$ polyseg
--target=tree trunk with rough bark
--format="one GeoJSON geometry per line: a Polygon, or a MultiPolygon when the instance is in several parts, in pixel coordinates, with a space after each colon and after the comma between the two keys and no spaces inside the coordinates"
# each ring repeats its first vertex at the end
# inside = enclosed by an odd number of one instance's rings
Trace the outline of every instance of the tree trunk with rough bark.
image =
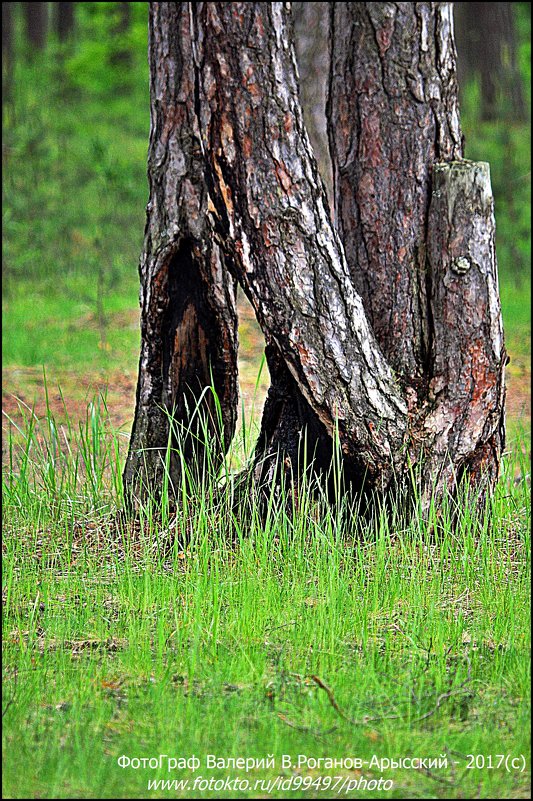
{"type": "MultiPolygon", "coordinates": [[[[200,230],[194,238],[210,248],[210,258],[190,257],[185,272],[207,291],[222,291],[224,302],[211,306],[213,325],[233,318],[231,274],[243,286],[265,335],[272,384],[265,405],[254,470],[258,483],[276,483],[283,471],[296,484],[306,456],[319,474],[328,471],[337,439],[341,449],[345,479],[354,487],[383,492],[408,483],[417,465],[426,508],[432,491],[454,490],[465,473],[480,487],[489,488],[496,477],[503,434],[503,348],[493,240],[492,201],[487,167],[463,161],[456,98],[454,43],[450,4],[332,3],[332,70],[328,111],[339,230],[332,226],[328,202],[304,124],[299,98],[290,11],[284,3],[219,3],[173,4],[157,3],[151,10],[152,128],[149,167],[152,187],[145,250],[142,261],[143,335],[136,419],[125,479],[131,485],[132,455],[152,445],[151,416],[164,391],[154,392],[159,374],[165,375],[165,320],[177,313],[182,326],[184,258],[178,260],[175,296],[169,289],[169,256],[191,239],[191,215],[200,230]],[[181,158],[171,161],[164,130],[178,131],[181,158]],[[160,77],[162,66],[170,60],[176,69],[173,83],[160,77]],[[181,88],[183,118],[176,122],[175,85],[181,88]],[[196,136],[196,160],[182,140],[196,136]]],[[[235,361],[231,347],[219,364],[230,386],[220,402],[228,420],[234,420],[235,361]]],[[[175,361],[195,360],[194,336],[173,337],[175,361]]],[[[170,409],[178,410],[185,384],[173,381],[170,409]]],[[[161,450],[166,430],[159,422],[156,447],[161,450]]],[[[221,326],[232,343],[235,328],[221,326]]],[[[196,311],[187,322],[198,327],[196,311]]]]}
{"type": "Polygon", "coordinates": [[[209,451],[221,460],[234,434],[238,395],[237,372],[237,326],[235,306],[235,285],[225,269],[220,248],[213,238],[209,217],[205,162],[194,102],[195,83],[188,3],[151,3],[149,19],[149,53],[151,80],[151,129],[148,162],[150,189],[144,245],[140,263],[141,293],[141,348],[135,417],[124,475],[126,498],[130,505],[152,493],[158,495],[166,474],[170,479],[170,493],[177,494],[181,489],[182,465],[178,449],[183,448],[187,464],[203,456],[201,417],[206,416],[209,432],[215,437],[209,451]],[[209,388],[213,387],[220,401],[221,420],[213,394],[209,388]],[[169,471],[165,466],[167,445],[171,445],[169,471]]]}
{"type": "MultiPolygon", "coordinates": [[[[307,427],[309,456],[315,456],[320,463],[330,461],[333,436],[338,429],[348,477],[380,488],[390,483],[405,440],[405,406],[390,370],[378,348],[350,278],[342,247],[330,222],[328,202],[307,135],[298,96],[290,17],[282,3],[194,4],[194,33],[197,43],[199,81],[196,104],[205,141],[216,234],[228,254],[228,262],[252,304],[269,345],[272,387],[266,404],[258,450],[259,461],[281,450],[284,464],[297,471],[302,430],[307,427]]],[[[272,464],[268,465],[267,476],[272,477],[272,464]]]]}
{"type": "Polygon", "coordinates": [[[331,6],[331,68],[328,107],[328,124],[334,179],[337,224],[355,285],[380,346],[398,378],[409,407],[410,462],[422,463],[423,484],[436,490],[453,489],[463,473],[479,473],[475,465],[486,464],[487,475],[495,477],[503,442],[503,375],[504,355],[496,269],[492,199],[488,167],[461,160],[463,150],[457,101],[456,60],[451,3],[336,3],[331,6]]]}

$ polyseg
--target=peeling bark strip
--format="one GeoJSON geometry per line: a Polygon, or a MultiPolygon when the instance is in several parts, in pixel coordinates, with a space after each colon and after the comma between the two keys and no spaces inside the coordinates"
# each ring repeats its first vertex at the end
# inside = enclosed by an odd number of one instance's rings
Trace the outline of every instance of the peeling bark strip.
{"type": "Polygon", "coordinates": [[[330,147],[333,165],[337,225],[356,290],[360,294],[371,325],[384,354],[402,382],[416,392],[414,402],[421,402],[426,390],[425,374],[431,344],[428,323],[426,275],[426,238],[432,164],[462,157],[455,71],[456,61],[451,3],[331,3],[331,69],[327,110],[330,147]]]}
{"type": "Polygon", "coordinates": [[[209,171],[209,189],[213,203],[212,213],[220,243],[253,306],[264,333],[276,347],[300,391],[331,439],[338,421],[341,445],[347,461],[358,465],[371,485],[385,487],[405,457],[406,405],[370,330],[359,296],[354,290],[343,249],[330,221],[327,200],[304,126],[299,100],[289,13],[285,3],[194,3],[192,7],[198,60],[197,107],[209,171]]]}
{"type": "Polygon", "coordinates": [[[433,480],[439,493],[444,486],[451,489],[463,475],[467,475],[475,486],[481,482],[491,487],[497,477],[499,460],[504,444],[504,367],[507,359],[504,347],[494,239],[495,228],[489,164],[464,161],[435,164],[428,230],[428,257],[432,291],[430,302],[433,330],[428,407],[420,431],[426,484],[433,480]]]}
{"type": "MultiPolygon", "coordinates": [[[[141,293],[141,349],[135,418],[124,476],[125,493],[130,503],[152,491],[156,494],[162,483],[165,455],[169,441],[170,419],[174,430],[191,425],[192,414],[203,392],[200,410],[209,417],[211,433],[217,437],[219,458],[225,452],[234,434],[238,396],[237,379],[237,328],[234,284],[226,272],[219,247],[214,243],[207,211],[208,201],[205,180],[205,166],[194,107],[194,78],[188,3],[151,3],[149,22],[151,125],[148,165],[150,189],[144,245],[140,263],[141,293]],[[219,399],[222,412],[222,427],[218,422],[212,393],[205,389],[213,384],[219,399]]],[[[200,427],[198,415],[189,435],[184,442],[184,454],[187,462],[202,454],[202,447],[194,436],[200,427]]],[[[179,488],[180,456],[174,451],[171,455],[170,476],[175,489],[179,488]]]]}

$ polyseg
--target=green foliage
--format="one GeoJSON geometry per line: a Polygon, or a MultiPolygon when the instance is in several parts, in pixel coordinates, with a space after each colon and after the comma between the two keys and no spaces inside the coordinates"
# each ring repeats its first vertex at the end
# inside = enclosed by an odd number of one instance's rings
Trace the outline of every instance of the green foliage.
{"type": "Polygon", "coordinates": [[[147,31],[147,3],[129,3],[129,14],[127,28],[121,31],[121,15],[120,4],[115,2],[85,2],[78,5],[77,25],[79,25],[83,39],[83,46],[78,48],[67,60],[65,66],[66,77],[70,85],[98,98],[108,97],[111,101],[117,91],[138,91],[136,84],[139,80],[141,71],[145,71],[147,63],[146,49],[147,31]]]}
{"type": "Polygon", "coordinates": [[[82,362],[98,367],[120,362],[125,352],[134,353],[139,335],[128,328],[122,341],[119,329],[112,333],[113,314],[136,308],[138,293],[137,265],[142,241],[144,210],[147,198],[146,155],[149,130],[148,73],[146,54],[147,5],[131,3],[131,23],[126,34],[115,35],[117,3],[82,3],[76,5],[76,31],[74,43],[62,46],[52,41],[44,53],[36,53],[31,60],[22,57],[25,47],[18,27],[13,99],[5,105],[3,149],[4,171],[3,196],[4,249],[3,254],[3,304],[4,361],[25,365],[54,364],[73,367],[82,362]],[[127,63],[113,61],[113,54],[127,47],[129,57],[127,63]]]}
{"type": "MultiPolygon", "coordinates": [[[[123,361],[134,369],[138,339],[134,326],[122,331],[114,324],[115,316],[137,307],[138,283],[136,267],[141,247],[147,184],[145,170],[149,125],[146,3],[131,3],[129,28],[120,34],[119,3],[76,3],[76,27],[73,41],[62,46],[52,39],[44,52],[27,55],[18,8],[12,98],[4,107],[3,260],[3,355],[5,364],[76,366],[81,361],[95,367],[117,366],[123,361]],[[126,61],[116,57],[126,51],[126,61]]],[[[479,88],[474,81],[462,92],[462,119],[469,158],[490,161],[496,203],[498,256],[501,276],[505,327],[511,341],[523,342],[524,326],[514,335],[516,303],[510,313],[506,308],[507,283],[521,281],[521,313],[529,324],[528,302],[530,250],[530,126],[507,121],[486,123],[479,120],[479,88]]],[[[527,99],[530,104],[530,4],[515,3],[519,43],[519,61],[527,99]]]]}

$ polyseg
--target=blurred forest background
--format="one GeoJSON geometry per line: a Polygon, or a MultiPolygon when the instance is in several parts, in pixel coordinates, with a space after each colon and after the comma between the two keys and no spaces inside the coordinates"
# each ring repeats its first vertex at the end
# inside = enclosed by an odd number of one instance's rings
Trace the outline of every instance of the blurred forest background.
{"type": "MultiPolygon", "coordinates": [[[[3,408],[16,415],[18,397],[40,412],[44,409],[43,365],[51,392],[47,402],[60,408],[65,398],[71,414],[82,414],[90,395],[106,386],[108,406],[114,424],[128,434],[133,412],[139,341],[138,277],[137,266],[142,243],[147,196],[146,160],[149,132],[149,82],[147,58],[147,3],[108,2],[2,3],[3,229],[3,408]]],[[[461,107],[467,159],[490,161],[496,208],[498,258],[507,346],[510,353],[508,408],[512,420],[528,417],[530,406],[530,49],[530,3],[455,3],[461,107]]],[[[328,68],[327,3],[293,3],[303,100],[309,128],[326,185],[330,182],[324,116],[325,90],[328,68]]],[[[241,386],[246,406],[251,407],[264,342],[249,307],[242,301],[240,330],[241,386]]],[[[268,387],[268,376],[262,375],[259,395],[268,387]]]]}

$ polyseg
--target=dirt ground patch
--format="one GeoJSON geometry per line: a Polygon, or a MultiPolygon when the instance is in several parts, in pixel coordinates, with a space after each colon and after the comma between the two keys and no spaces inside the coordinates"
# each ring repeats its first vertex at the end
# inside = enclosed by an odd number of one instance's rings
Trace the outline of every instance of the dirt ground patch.
{"type": "MultiPolygon", "coordinates": [[[[99,396],[105,399],[111,425],[122,433],[129,433],[133,420],[137,377],[134,372],[116,371],[109,373],[88,373],[81,374],[70,371],[50,371],[47,375],[48,402],[46,396],[42,369],[10,366],[2,370],[2,393],[3,431],[7,427],[9,418],[19,424],[23,418],[23,410],[28,414],[32,410],[39,419],[46,417],[48,406],[58,423],[66,423],[67,417],[75,428],[86,419],[88,404],[99,396]]],[[[529,369],[519,374],[508,374],[506,404],[508,421],[529,426],[531,414],[531,377],[529,369]]],[[[254,358],[241,359],[241,392],[247,416],[254,404],[255,420],[259,418],[268,386],[268,373],[265,367],[256,391],[256,381],[260,360],[255,353],[254,358]]]]}
{"type": "MultiPolygon", "coordinates": [[[[129,435],[134,415],[137,376],[135,368],[104,370],[89,369],[82,371],[47,369],[46,376],[47,400],[43,370],[39,367],[5,366],[2,371],[2,386],[3,432],[7,431],[11,419],[18,425],[33,410],[38,419],[46,418],[47,405],[59,425],[69,422],[75,429],[86,420],[88,404],[99,396],[105,400],[111,426],[122,434],[129,435]]],[[[259,421],[270,378],[265,364],[259,377],[264,347],[264,340],[251,307],[241,294],[239,301],[239,374],[242,403],[248,420],[253,412],[255,421],[259,421]]],[[[522,359],[511,362],[507,371],[507,420],[512,425],[530,426],[531,406],[531,373],[529,365],[522,359]]]]}
{"type": "Polygon", "coordinates": [[[32,412],[40,419],[46,417],[48,408],[58,423],[65,423],[68,418],[75,428],[86,418],[88,404],[98,397],[104,398],[109,414],[109,419],[114,428],[126,431],[132,424],[135,402],[136,374],[119,371],[109,373],[97,372],[81,374],[68,370],[49,371],[46,376],[47,399],[42,369],[27,367],[7,367],[2,370],[2,406],[5,421],[6,416],[14,420],[18,424],[25,414],[32,412]]]}

